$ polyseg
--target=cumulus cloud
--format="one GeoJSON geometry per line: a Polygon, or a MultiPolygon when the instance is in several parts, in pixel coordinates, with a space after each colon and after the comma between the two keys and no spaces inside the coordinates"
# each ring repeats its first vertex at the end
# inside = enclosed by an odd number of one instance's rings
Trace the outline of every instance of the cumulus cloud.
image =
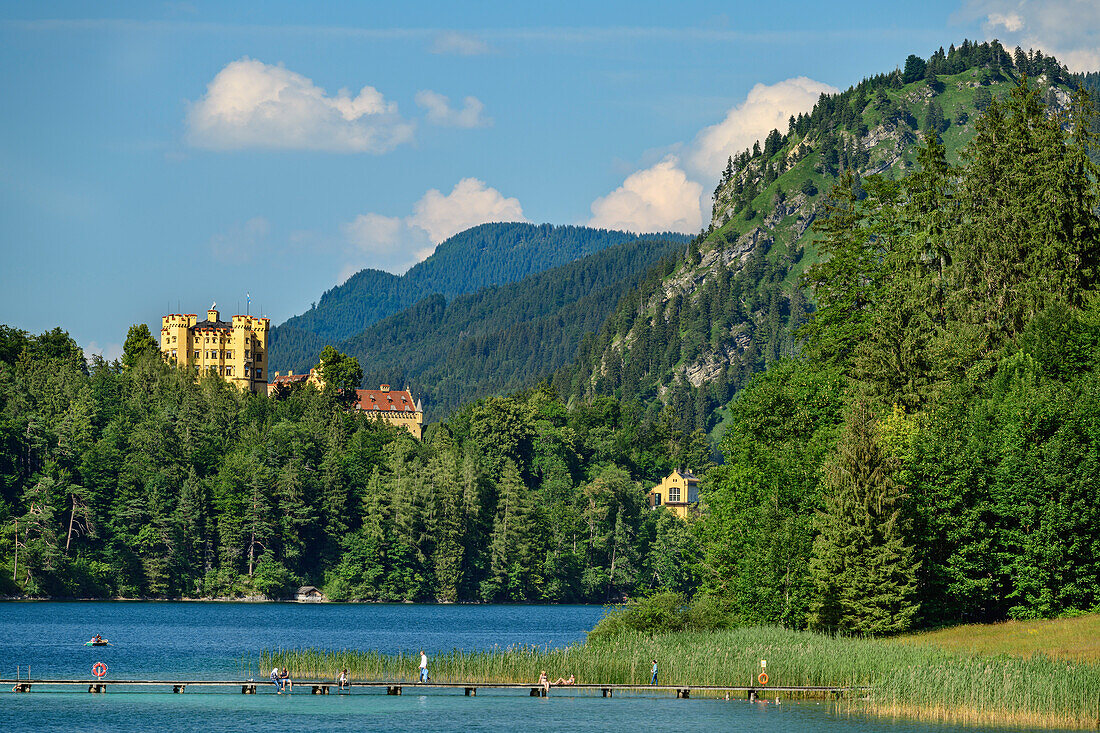
{"type": "Polygon", "coordinates": [[[622,185],[607,195],[596,199],[591,206],[592,218],[588,221],[589,226],[625,230],[638,233],[664,231],[695,233],[702,227],[702,213],[700,205],[702,185],[688,179],[675,156],[668,156],[659,163],[647,169],[636,172],[627,177],[622,185]]]}
{"type": "Polygon", "coordinates": [[[735,155],[752,146],[754,142],[764,139],[773,128],[784,134],[787,130],[790,116],[811,110],[822,93],[829,94],[840,91],[834,87],[805,77],[797,77],[770,85],[756,84],[750,91],[743,102],[731,108],[722,122],[706,128],[697,135],[688,156],[688,162],[693,172],[709,180],[716,179],[724,168],[730,155],[735,155]]]}
{"type": "Polygon", "coordinates": [[[400,273],[429,256],[438,244],[453,235],[478,224],[493,222],[527,221],[518,199],[504,197],[499,191],[474,178],[465,178],[458,182],[448,195],[436,189],[429,190],[414,204],[412,214],[403,218],[370,213],[360,215],[354,220],[343,225],[342,230],[352,249],[352,260],[340,275],[342,281],[366,265],[400,273]]]}
{"type": "Polygon", "coordinates": [[[482,55],[490,53],[490,48],[484,41],[474,36],[453,31],[446,31],[435,36],[431,48],[431,52],[437,54],[468,56],[482,55]]]}
{"type": "Polygon", "coordinates": [[[669,155],[657,164],[629,175],[620,187],[592,203],[590,225],[638,232],[673,231],[696,234],[704,225],[704,215],[710,208],[709,190],[713,187],[729,156],[738,154],[774,129],[786,132],[790,116],[809,111],[822,93],[836,93],[837,88],[805,77],[797,77],[770,85],[756,84],[743,101],[729,109],[723,121],[701,130],[690,144],[681,147],[684,156],[669,155]]]}
{"type": "Polygon", "coordinates": [[[1016,13],[1003,14],[994,12],[996,13],[990,13],[987,17],[987,23],[992,27],[1003,26],[1007,31],[1015,33],[1023,29],[1024,25],[1023,19],[1016,13]]]}
{"type": "Polygon", "coordinates": [[[427,110],[427,120],[435,125],[465,128],[483,127],[490,125],[492,120],[483,115],[484,104],[474,96],[465,97],[462,109],[456,109],[451,107],[449,98],[431,90],[424,90],[416,93],[415,100],[417,105],[427,110]]]}
{"type": "Polygon", "coordinates": [[[996,37],[1008,48],[1038,49],[1049,55],[1053,55],[1073,71],[1082,72],[1100,70],[1100,5],[1093,0],[967,0],[960,14],[963,20],[981,20],[988,39],[996,37]]]}
{"type": "Polygon", "coordinates": [[[491,222],[527,222],[518,199],[505,197],[497,190],[474,178],[464,178],[446,195],[435,189],[429,190],[413,207],[414,214],[407,219],[410,225],[425,230],[433,244],[438,244],[450,236],[476,225],[491,222]]]}
{"type": "Polygon", "coordinates": [[[270,223],[263,217],[254,217],[242,223],[235,224],[226,231],[213,235],[209,242],[211,253],[214,258],[222,262],[239,264],[253,261],[263,248],[270,231],[270,223]]]}
{"type": "Polygon", "coordinates": [[[123,352],[123,345],[119,343],[108,343],[102,346],[96,341],[92,339],[84,350],[86,359],[93,355],[97,354],[109,362],[121,359],[123,352]]]}
{"type": "Polygon", "coordinates": [[[365,86],[355,96],[343,88],[332,96],[306,77],[280,66],[269,65],[246,57],[230,63],[213,78],[202,98],[191,104],[187,117],[188,141],[196,147],[223,150],[246,148],[264,148],[314,150],[343,153],[383,153],[413,139],[414,125],[399,115],[396,104],[388,101],[375,87],[365,86]]]}

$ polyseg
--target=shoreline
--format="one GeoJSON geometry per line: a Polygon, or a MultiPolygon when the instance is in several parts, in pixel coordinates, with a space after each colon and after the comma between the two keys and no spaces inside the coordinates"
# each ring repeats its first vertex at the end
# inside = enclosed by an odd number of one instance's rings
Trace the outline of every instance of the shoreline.
{"type": "MultiPolygon", "coordinates": [[[[459,680],[530,684],[544,668],[552,679],[574,675],[580,684],[646,685],[649,681],[651,659],[660,662],[660,685],[752,687],[767,696],[770,687],[806,687],[869,688],[869,694],[838,700],[839,709],[875,717],[902,717],[909,720],[1042,727],[1057,729],[1096,729],[1100,712],[1100,665],[1052,659],[1042,655],[1019,657],[951,652],[934,645],[904,647],[885,640],[843,638],[764,626],[711,632],[680,632],[651,636],[627,633],[551,648],[519,646],[478,651],[454,650],[434,655],[429,661],[432,676],[441,681],[459,680]],[[766,660],[770,685],[757,684],[761,660],[766,660]]],[[[333,677],[344,667],[358,680],[394,680],[409,677],[418,657],[411,649],[388,655],[373,651],[317,649],[268,649],[240,660],[258,668],[287,667],[302,677],[333,677]]],[[[779,692],[780,699],[797,699],[805,695],[779,692]]]]}

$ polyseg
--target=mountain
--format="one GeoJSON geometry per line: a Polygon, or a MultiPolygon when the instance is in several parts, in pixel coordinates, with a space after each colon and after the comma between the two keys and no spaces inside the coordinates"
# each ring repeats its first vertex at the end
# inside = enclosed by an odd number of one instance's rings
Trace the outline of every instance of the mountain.
{"type": "MultiPolygon", "coordinates": [[[[311,309],[272,329],[268,339],[272,370],[284,370],[316,358],[325,345],[339,342],[361,332],[372,324],[409,306],[430,295],[439,294],[449,299],[487,286],[516,282],[528,276],[584,257],[612,246],[638,239],[637,235],[625,232],[574,226],[535,225],[523,223],[491,223],[477,226],[450,237],[439,245],[433,254],[400,276],[374,269],[362,270],[340,285],[327,291],[311,309]]],[[[661,239],[685,242],[690,238],[679,234],[660,234],[661,239]]]]}
{"type": "Polygon", "coordinates": [[[1037,52],[1009,54],[999,43],[966,43],[936,52],[927,60],[911,55],[902,69],[868,78],[842,92],[821,97],[811,112],[791,118],[785,135],[776,130],[750,150],[732,154],[715,191],[711,223],[663,278],[651,278],[626,295],[596,338],[586,344],[575,363],[556,374],[553,385],[563,394],[582,399],[604,394],[639,399],[651,406],[651,418],[662,405],[672,406],[683,430],[708,429],[723,415],[716,413],[752,374],[798,349],[794,333],[814,307],[799,278],[807,267],[818,260],[814,224],[826,208],[829,193],[843,171],[853,171],[857,190],[868,175],[896,179],[915,169],[917,152],[924,135],[933,132],[941,138],[952,163],[974,134],[975,121],[995,98],[1004,98],[1026,74],[1052,112],[1065,109],[1076,85],[1097,85],[1096,78],[1073,76],[1052,57],[1037,52]]]}
{"type": "MultiPolygon", "coordinates": [[[[441,294],[432,294],[407,309],[375,323],[362,332],[337,344],[339,350],[357,358],[364,371],[363,384],[392,383],[410,386],[423,398],[428,419],[440,419],[462,404],[487,395],[511,392],[539,381],[574,360],[581,340],[597,331],[625,293],[634,288],[657,261],[666,258],[671,264],[674,254],[685,246],[681,241],[637,240],[616,245],[578,260],[506,285],[494,285],[449,300],[441,294]]],[[[296,365],[304,371],[312,363],[309,358],[296,365]]]]}

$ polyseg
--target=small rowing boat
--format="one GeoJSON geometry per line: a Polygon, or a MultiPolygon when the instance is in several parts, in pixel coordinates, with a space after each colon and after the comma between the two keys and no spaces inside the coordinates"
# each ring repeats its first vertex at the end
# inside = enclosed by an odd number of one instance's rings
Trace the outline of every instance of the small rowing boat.
{"type": "Polygon", "coordinates": [[[109,641],[107,639],[99,638],[94,638],[84,643],[85,646],[105,646],[109,645],[109,641]]]}

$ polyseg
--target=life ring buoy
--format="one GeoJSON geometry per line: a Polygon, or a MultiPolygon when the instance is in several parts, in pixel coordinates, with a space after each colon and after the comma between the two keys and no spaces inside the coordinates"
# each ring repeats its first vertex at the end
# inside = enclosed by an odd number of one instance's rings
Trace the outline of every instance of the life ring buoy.
{"type": "Polygon", "coordinates": [[[92,668],[92,672],[97,678],[101,678],[106,675],[108,669],[106,664],[102,662],[96,662],[92,668]]]}
{"type": "Polygon", "coordinates": [[[763,685],[767,684],[769,679],[767,674],[765,672],[761,672],[758,676],[758,680],[759,684],[763,685]]]}

